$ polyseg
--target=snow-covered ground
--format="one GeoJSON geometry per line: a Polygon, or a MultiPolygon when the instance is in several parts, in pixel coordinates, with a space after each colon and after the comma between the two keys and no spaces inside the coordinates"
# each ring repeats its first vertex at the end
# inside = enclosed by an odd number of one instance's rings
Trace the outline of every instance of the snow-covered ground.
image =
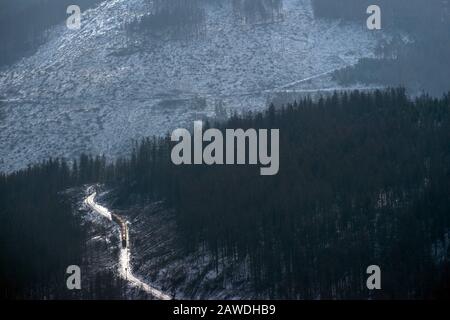
{"type": "Polygon", "coordinates": [[[70,194],[72,200],[77,203],[79,209],[73,212],[81,217],[81,224],[86,233],[86,248],[82,266],[85,274],[82,286],[87,288],[95,282],[99,275],[107,271],[111,272],[115,278],[125,280],[121,298],[130,299],[153,299],[173,297],[175,299],[266,299],[271,296],[263,290],[256,293],[249,278],[250,261],[245,259],[239,263],[227,261],[220,257],[217,267],[213,262],[212,254],[204,247],[187,253],[182,247],[183,240],[177,232],[174,213],[167,209],[162,201],[117,208],[111,205],[115,198],[114,193],[97,184],[96,188],[99,192],[93,200],[92,195],[93,190],[80,189],[72,190],[70,194]],[[122,248],[120,240],[120,228],[107,217],[104,210],[110,213],[109,206],[117,214],[128,220],[129,228],[129,242],[127,246],[130,250],[122,248]],[[160,289],[163,293],[153,288],[150,284],[160,289]],[[88,200],[92,204],[86,206],[88,200]],[[92,209],[94,203],[96,210],[92,209]]]}
{"type": "Polygon", "coordinates": [[[0,171],[11,171],[51,156],[73,158],[84,152],[114,157],[129,150],[131,140],[155,134],[164,134],[177,127],[190,125],[191,120],[213,115],[217,101],[223,102],[228,109],[253,110],[264,108],[277,90],[337,87],[326,75],[314,79],[313,86],[300,80],[356,63],[359,58],[372,56],[379,33],[370,32],[364,25],[314,19],[309,0],[284,0],[283,14],[277,22],[246,25],[236,21],[229,2],[206,5],[205,33],[201,36],[190,40],[158,40],[153,38],[136,44],[128,39],[125,27],[128,22],[143,14],[144,0],[109,0],[83,14],[81,31],[68,30],[63,23],[51,30],[49,40],[33,55],[0,72],[0,171]]]}
{"type": "MultiPolygon", "coordinates": [[[[137,287],[151,295],[157,299],[162,300],[169,300],[172,298],[167,295],[136,277],[133,272],[133,268],[131,262],[131,254],[130,250],[128,228],[125,228],[126,247],[120,246],[119,262],[119,266],[118,270],[120,276],[131,284],[137,287]]],[[[96,192],[94,192],[85,199],[84,203],[94,212],[104,217],[112,222],[112,215],[110,211],[106,208],[102,206],[95,202],[96,192]]],[[[121,234],[121,239],[123,236],[121,234]]]]}

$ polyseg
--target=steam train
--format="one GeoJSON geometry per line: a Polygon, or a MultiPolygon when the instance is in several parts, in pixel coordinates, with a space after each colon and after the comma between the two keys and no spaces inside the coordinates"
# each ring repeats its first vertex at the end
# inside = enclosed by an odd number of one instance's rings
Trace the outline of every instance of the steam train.
{"type": "Polygon", "coordinates": [[[119,216],[113,213],[110,215],[112,216],[112,220],[118,224],[120,228],[121,240],[122,249],[127,247],[127,226],[126,221],[119,216]]]}

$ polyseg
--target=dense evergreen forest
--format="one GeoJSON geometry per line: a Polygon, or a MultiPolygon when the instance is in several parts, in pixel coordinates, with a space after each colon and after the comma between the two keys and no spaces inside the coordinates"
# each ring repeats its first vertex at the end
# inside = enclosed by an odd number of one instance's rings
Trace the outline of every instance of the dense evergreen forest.
{"type": "Polygon", "coordinates": [[[7,176],[0,175],[0,223],[1,227],[0,238],[0,284],[1,289],[0,298],[47,298],[69,296],[65,286],[65,271],[68,265],[79,263],[82,245],[79,223],[72,214],[72,204],[62,197],[59,193],[70,185],[70,170],[66,163],[62,161],[50,160],[44,163],[7,176]]]}
{"type": "Polygon", "coordinates": [[[103,171],[106,163],[104,158],[98,157],[94,158],[83,155],[71,165],[61,159],[52,159],[9,175],[0,174],[0,299],[7,299],[110,299],[125,298],[123,290],[125,283],[116,277],[111,270],[106,270],[88,279],[83,279],[82,290],[69,291],[66,286],[66,268],[70,265],[82,265],[86,237],[85,232],[80,226],[80,217],[74,214],[77,203],[64,192],[69,188],[104,180],[103,171]]]}
{"type": "Polygon", "coordinates": [[[235,15],[241,22],[246,23],[256,23],[273,22],[279,20],[283,4],[283,0],[232,0],[233,10],[235,15]]]}
{"type": "MultiPolygon", "coordinates": [[[[443,8],[447,2],[446,0],[432,0],[428,1],[418,0],[342,0],[338,2],[331,0],[312,0],[312,4],[314,12],[317,17],[338,18],[352,20],[358,20],[365,21],[367,18],[366,9],[371,5],[379,5],[382,11],[382,20],[387,27],[398,26],[410,29],[420,29],[424,26],[418,24],[418,22],[426,20],[424,19],[435,17],[443,8]]],[[[429,23],[436,23],[433,20],[429,23]]]]}
{"type": "Polygon", "coordinates": [[[194,38],[200,35],[204,32],[204,25],[205,13],[200,0],[157,0],[155,1],[148,1],[147,12],[141,17],[131,22],[127,29],[128,37],[133,38],[136,33],[145,37],[140,40],[144,40],[149,37],[159,37],[168,36],[173,39],[187,39],[194,38]]]}
{"type": "Polygon", "coordinates": [[[0,48],[0,67],[14,62],[24,56],[33,52],[40,45],[45,42],[46,38],[45,31],[51,27],[65,20],[68,16],[65,11],[69,5],[74,4],[79,5],[82,11],[87,9],[100,2],[100,0],[79,0],[75,1],[69,0],[2,0],[0,3],[0,38],[2,41],[0,48]]]}
{"type": "Polygon", "coordinates": [[[116,163],[116,180],[122,187],[122,194],[166,199],[168,205],[176,208],[178,223],[187,250],[200,245],[207,245],[218,260],[228,264],[250,258],[251,277],[257,289],[270,290],[275,298],[427,298],[439,295],[445,285],[443,278],[448,276],[448,241],[444,247],[447,252],[434,252],[450,227],[450,145],[450,96],[437,100],[424,97],[414,101],[409,100],[401,89],[369,94],[355,92],[334,95],[316,102],[306,99],[280,109],[270,108],[267,112],[231,118],[219,128],[280,128],[280,171],[276,177],[260,177],[257,167],[241,166],[171,166],[169,157],[170,141],[147,139],[137,146],[130,161],[116,163]],[[365,289],[365,268],[371,264],[379,264],[383,271],[383,290],[376,294],[365,289]]]}
{"type": "Polygon", "coordinates": [[[385,84],[392,86],[402,85],[416,92],[428,92],[434,95],[438,96],[447,91],[450,85],[448,77],[448,70],[450,70],[450,45],[448,40],[450,36],[450,3],[445,0],[379,0],[375,1],[365,0],[344,0],[340,1],[328,0],[312,0],[314,10],[316,17],[321,17],[348,20],[357,20],[364,24],[368,16],[365,11],[369,5],[376,4],[380,6],[381,12],[382,29],[391,35],[392,37],[383,39],[378,46],[376,59],[363,59],[355,66],[347,68],[336,73],[334,78],[344,84],[357,83],[357,82],[385,84]]]}
{"type": "MultiPolygon", "coordinates": [[[[149,37],[155,37],[159,38],[167,36],[173,39],[192,39],[204,35],[206,31],[205,20],[206,20],[205,7],[209,4],[222,5],[221,0],[157,0],[155,1],[148,1],[147,12],[142,16],[130,23],[127,29],[129,39],[136,40],[135,35],[143,35],[142,41],[149,37]]],[[[233,16],[237,24],[244,24],[270,23],[281,19],[282,0],[231,0],[233,16]]]]}
{"type": "Polygon", "coordinates": [[[256,292],[269,292],[273,298],[429,298],[449,297],[450,269],[449,253],[450,210],[450,95],[436,100],[425,96],[412,101],[408,99],[403,88],[369,93],[354,92],[337,94],[314,101],[308,98],[283,107],[271,107],[265,112],[233,116],[225,122],[206,125],[221,128],[280,128],[280,170],[277,176],[259,176],[259,167],[246,165],[226,166],[174,166],[170,160],[170,151],[173,144],[168,137],[149,138],[135,144],[131,157],[108,164],[105,158],[84,155],[69,167],[64,160],[54,160],[0,178],[2,255],[1,274],[3,296],[11,296],[11,290],[33,283],[34,291],[29,293],[40,295],[39,284],[44,284],[80,254],[79,233],[69,204],[64,202],[58,192],[70,186],[79,186],[93,182],[102,182],[115,190],[122,205],[164,199],[167,206],[174,209],[183,246],[187,252],[203,245],[209,249],[217,264],[234,264],[248,262],[249,281],[254,284],[256,292]],[[380,265],[382,272],[382,291],[368,291],[365,285],[366,267],[372,264],[380,265]]]}

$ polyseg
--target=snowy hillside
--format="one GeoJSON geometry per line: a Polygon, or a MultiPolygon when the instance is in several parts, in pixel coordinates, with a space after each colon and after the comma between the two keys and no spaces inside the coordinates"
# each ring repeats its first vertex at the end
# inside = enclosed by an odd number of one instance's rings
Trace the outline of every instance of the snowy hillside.
{"type": "MultiPolygon", "coordinates": [[[[214,116],[214,106],[220,100],[227,108],[241,110],[264,108],[276,89],[302,88],[299,80],[354,64],[359,58],[372,56],[377,36],[361,25],[314,19],[309,0],[284,0],[283,15],[274,23],[261,23],[250,25],[237,22],[229,4],[207,4],[204,35],[191,40],[165,40],[153,38],[143,42],[130,41],[125,28],[128,23],[145,12],[144,0],[115,0],[102,2],[97,8],[83,12],[81,31],[68,30],[63,23],[50,31],[50,40],[33,55],[0,72],[0,150],[0,171],[11,171],[52,156],[72,158],[84,152],[117,156],[129,149],[131,140],[154,134],[164,134],[175,127],[192,125],[189,121],[206,116],[214,116]]],[[[313,83],[317,88],[336,86],[327,79],[313,83]]]]}

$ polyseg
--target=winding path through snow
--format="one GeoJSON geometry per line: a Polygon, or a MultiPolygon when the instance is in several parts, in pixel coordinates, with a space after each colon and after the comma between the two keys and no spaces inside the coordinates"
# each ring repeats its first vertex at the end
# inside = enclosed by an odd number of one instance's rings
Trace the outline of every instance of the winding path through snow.
{"type": "Polygon", "coordinates": [[[121,277],[129,282],[133,285],[139,287],[146,292],[150,294],[156,298],[160,300],[171,300],[170,296],[165,294],[159,290],[142,281],[133,275],[130,261],[130,252],[128,228],[127,226],[128,222],[122,218],[120,220],[124,221],[123,224],[120,223],[113,218],[114,215],[120,218],[117,214],[112,214],[108,209],[102,206],[95,202],[96,192],[92,192],[84,201],[85,204],[95,212],[99,214],[109,220],[116,223],[119,227],[121,238],[126,240],[126,247],[120,245],[119,266],[119,273],[121,277]]]}

